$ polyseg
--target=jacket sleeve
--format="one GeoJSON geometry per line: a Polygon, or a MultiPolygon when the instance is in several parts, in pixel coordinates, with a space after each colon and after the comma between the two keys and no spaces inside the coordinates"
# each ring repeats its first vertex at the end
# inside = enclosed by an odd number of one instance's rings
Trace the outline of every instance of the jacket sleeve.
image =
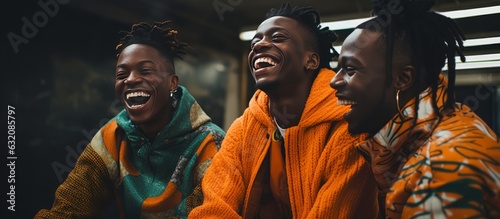
{"type": "Polygon", "coordinates": [[[210,165],[212,161],[213,157],[218,151],[221,147],[222,141],[226,133],[221,129],[217,127],[217,128],[211,131],[209,135],[207,135],[201,144],[200,144],[196,153],[197,157],[196,165],[193,178],[194,182],[194,190],[189,196],[187,201],[188,213],[194,208],[202,204],[203,200],[203,196],[201,187],[201,183],[207,169],[210,165]]]}
{"type": "Polygon", "coordinates": [[[220,149],[218,153],[213,157],[212,162],[208,168],[202,180],[202,188],[204,199],[203,204],[192,211],[189,215],[189,219],[194,219],[199,218],[203,219],[212,218],[241,218],[241,214],[245,193],[245,184],[242,175],[242,167],[240,159],[240,152],[243,142],[241,137],[242,129],[241,119],[237,119],[229,129],[220,149]]]}
{"type": "Polygon", "coordinates": [[[328,159],[322,159],[317,162],[327,162],[319,165],[325,167],[325,183],[320,187],[311,210],[307,215],[307,218],[377,218],[378,210],[377,196],[378,192],[376,184],[364,159],[355,149],[355,145],[365,137],[361,135],[352,136],[347,132],[347,122],[343,121],[335,126],[328,142],[324,150],[329,153],[328,159]]]}
{"type": "Polygon", "coordinates": [[[319,218],[346,218],[350,217],[355,218],[369,218],[373,219],[377,217],[378,212],[377,193],[376,189],[372,180],[367,180],[366,176],[371,173],[367,171],[361,170],[356,174],[349,174],[353,182],[349,182],[345,183],[342,189],[338,189],[338,178],[330,177],[327,181],[321,188],[318,193],[313,206],[307,216],[308,219],[319,218]],[[352,192],[355,191],[360,191],[360,189],[365,190],[362,192],[352,192]],[[374,189],[365,189],[371,187],[374,189]]]}
{"type": "Polygon", "coordinates": [[[53,205],[51,209],[41,209],[33,218],[48,218],[52,219],[75,218],[95,218],[101,216],[104,210],[111,202],[113,194],[109,174],[105,165],[98,154],[97,154],[89,144],[79,157],[73,170],[68,175],[65,181],[57,188],[53,205]]]}
{"type": "MultiPolygon", "coordinates": [[[[480,142],[475,145],[464,141],[460,142],[451,142],[447,144],[440,145],[438,149],[445,148],[439,156],[434,156],[427,160],[418,170],[423,176],[419,184],[406,192],[411,192],[407,199],[402,211],[402,218],[406,218],[415,215],[430,215],[436,218],[440,216],[444,218],[450,217],[491,218],[500,218],[500,144],[493,142],[480,142]]],[[[407,174],[415,169],[414,168],[408,168],[399,175],[407,174]]],[[[434,150],[429,150],[431,154],[438,154],[442,151],[434,150]]]]}

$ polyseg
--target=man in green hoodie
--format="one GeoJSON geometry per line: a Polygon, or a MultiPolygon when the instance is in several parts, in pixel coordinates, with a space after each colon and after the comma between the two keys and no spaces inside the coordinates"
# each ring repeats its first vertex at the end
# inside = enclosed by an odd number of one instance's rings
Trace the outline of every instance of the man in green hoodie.
{"type": "Polygon", "coordinates": [[[206,115],[185,87],[180,86],[175,71],[173,59],[185,53],[186,44],[176,39],[177,31],[169,28],[170,21],[150,24],[144,23],[133,25],[131,31],[127,31],[116,48],[118,57],[116,68],[115,92],[126,107],[95,134],[92,140],[80,156],[74,169],[56,191],[54,204],[50,210],[42,209],[34,218],[95,218],[101,216],[110,202],[116,199],[122,217],[131,218],[167,217],[186,218],[191,209],[201,204],[203,199],[200,187],[200,183],[206,169],[211,164],[211,159],[218,150],[225,134],[223,130],[211,122],[210,118],[206,115]]]}

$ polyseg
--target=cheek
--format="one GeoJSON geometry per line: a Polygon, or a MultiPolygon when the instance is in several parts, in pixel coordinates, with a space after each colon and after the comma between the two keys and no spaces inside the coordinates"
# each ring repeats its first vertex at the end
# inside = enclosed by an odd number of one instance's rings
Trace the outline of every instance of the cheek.
{"type": "Polygon", "coordinates": [[[168,80],[167,79],[163,79],[157,78],[157,80],[154,80],[148,81],[149,85],[153,88],[159,98],[163,98],[170,95],[170,84],[168,80]]]}
{"type": "Polygon", "coordinates": [[[248,56],[247,60],[250,67],[252,66],[252,62],[251,64],[253,57],[253,52],[250,52],[248,55],[248,56]]]}
{"type": "Polygon", "coordinates": [[[351,87],[353,93],[358,101],[359,104],[364,105],[364,107],[370,108],[379,105],[382,97],[382,95],[384,95],[383,85],[377,84],[379,83],[375,81],[366,80],[362,81],[357,81],[360,83],[354,83],[351,87]]]}
{"type": "Polygon", "coordinates": [[[122,93],[123,83],[122,81],[116,81],[115,84],[115,93],[116,93],[118,97],[120,97],[122,93]]]}
{"type": "Polygon", "coordinates": [[[366,78],[364,78],[356,74],[352,75],[354,76],[347,76],[347,75],[341,80],[345,80],[345,81],[348,85],[351,92],[359,97],[361,97],[365,96],[365,93],[368,93],[370,84],[369,83],[365,83],[367,82],[366,78]]]}

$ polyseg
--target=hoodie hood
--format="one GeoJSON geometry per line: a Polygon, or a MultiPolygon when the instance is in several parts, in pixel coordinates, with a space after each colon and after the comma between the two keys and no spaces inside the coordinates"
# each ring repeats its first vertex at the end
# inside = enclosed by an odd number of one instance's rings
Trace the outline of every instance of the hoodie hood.
{"type": "MultiPolygon", "coordinates": [[[[195,130],[204,124],[211,121],[207,114],[203,111],[199,105],[185,87],[179,85],[176,94],[179,103],[173,113],[172,119],[158,134],[157,138],[164,139],[173,139],[184,135],[195,130]]],[[[130,140],[135,141],[145,137],[129,118],[125,109],[117,115],[117,123],[126,133],[130,140]]]]}
{"type": "MultiPolygon", "coordinates": [[[[306,104],[299,123],[299,126],[306,127],[314,126],[314,125],[327,122],[329,123],[341,120],[343,119],[343,115],[349,111],[349,106],[341,106],[337,105],[337,98],[335,95],[335,90],[331,88],[329,84],[331,79],[335,76],[335,71],[325,68],[321,69],[312,85],[306,104]]],[[[275,126],[272,118],[269,112],[269,97],[261,90],[257,90],[251,99],[249,105],[249,113],[261,123],[267,126],[275,126]]]]}

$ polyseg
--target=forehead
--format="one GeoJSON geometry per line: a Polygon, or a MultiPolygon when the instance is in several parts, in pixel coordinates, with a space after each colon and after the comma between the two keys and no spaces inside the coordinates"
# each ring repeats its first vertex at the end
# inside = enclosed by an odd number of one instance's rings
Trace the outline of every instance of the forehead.
{"type": "Polygon", "coordinates": [[[153,60],[158,59],[166,59],[166,57],[161,54],[157,49],[151,46],[144,44],[132,44],[123,49],[123,50],[120,54],[118,60],[120,61],[121,60],[133,58],[149,59],[153,60]]]}
{"type": "Polygon", "coordinates": [[[381,38],[382,33],[380,32],[371,31],[366,29],[355,29],[344,41],[342,46],[342,50],[347,49],[352,51],[353,50],[363,50],[382,49],[382,45],[383,45],[380,40],[381,38]]]}
{"type": "Polygon", "coordinates": [[[271,29],[277,28],[286,30],[290,32],[297,31],[301,32],[304,31],[303,26],[297,21],[291,18],[282,16],[275,16],[270,18],[269,18],[262,22],[257,29],[257,32],[264,32],[271,29]]]}
{"type": "Polygon", "coordinates": [[[160,52],[155,48],[151,46],[144,44],[132,44],[124,48],[123,50],[120,54],[120,58],[126,56],[144,56],[154,58],[154,57],[158,57],[160,56],[160,52]]]}

